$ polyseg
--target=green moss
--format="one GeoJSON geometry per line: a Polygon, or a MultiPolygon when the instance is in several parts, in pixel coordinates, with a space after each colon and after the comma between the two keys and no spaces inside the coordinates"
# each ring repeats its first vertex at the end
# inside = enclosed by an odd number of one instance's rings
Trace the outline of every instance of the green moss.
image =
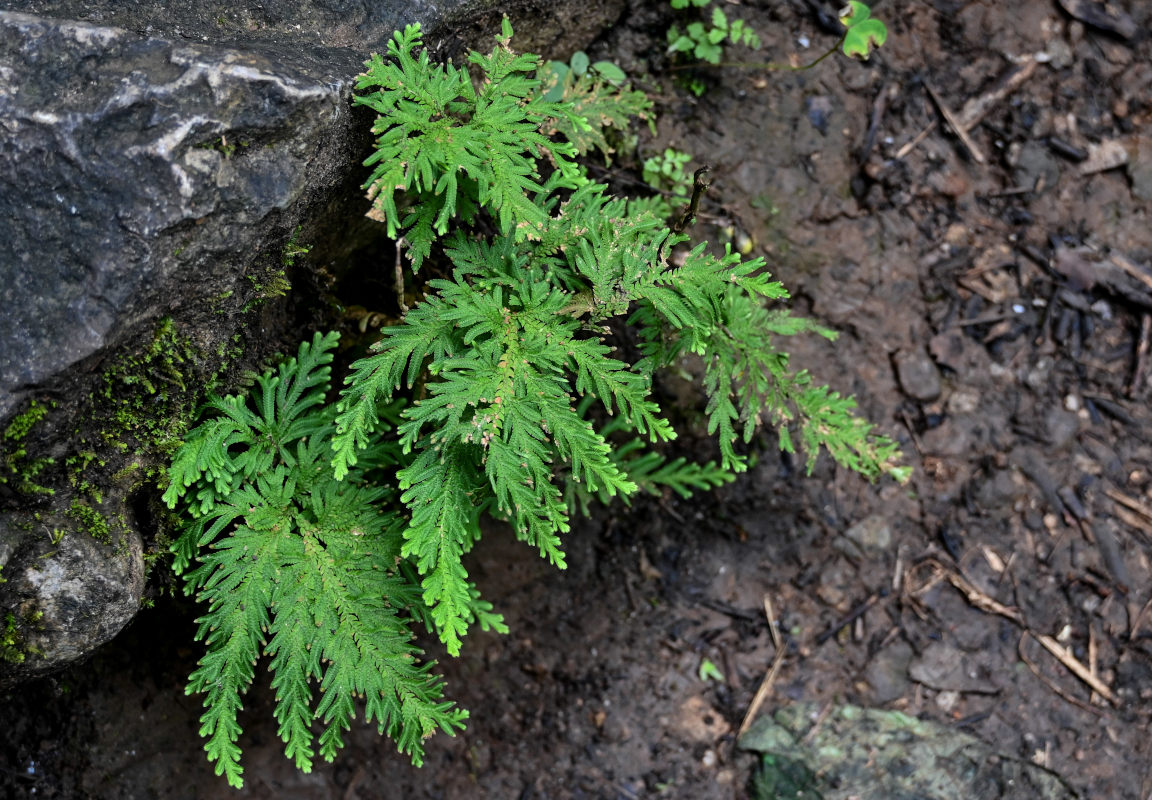
{"type": "Polygon", "coordinates": [[[254,295],[244,306],[242,310],[247,313],[272,298],[283,296],[291,289],[291,284],[286,275],[286,271],[294,266],[296,258],[310,252],[311,246],[299,244],[297,240],[302,226],[297,226],[282,250],[280,260],[280,268],[257,268],[246,276],[253,288],[254,295]]]}
{"type": "Polygon", "coordinates": [[[194,410],[197,393],[189,389],[186,371],[197,361],[197,354],[189,339],[180,333],[170,316],[160,321],[148,346],[138,353],[124,358],[101,374],[104,386],[98,394],[103,401],[102,417],[108,421],[99,433],[104,442],[122,452],[170,454],[178,445],[194,410]]]}
{"type": "Polygon", "coordinates": [[[99,541],[106,543],[110,542],[112,537],[111,526],[105,516],[77,497],[71,504],[66,515],[77,522],[88,534],[99,541]]]}
{"type": "Polygon", "coordinates": [[[25,632],[31,628],[39,628],[43,614],[39,611],[26,613],[22,620],[10,611],[5,614],[3,624],[0,628],[0,661],[15,664],[23,663],[29,655],[43,655],[42,651],[25,643],[25,632]]]}
{"type": "Polygon", "coordinates": [[[38,476],[55,461],[50,458],[29,458],[25,440],[37,424],[41,422],[48,412],[47,407],[33,400],[27,409],[13,418],[0,437],[0,484],[10,484],[18,493],[28,496],[49,496],[53,494],[53,490],[37,482],[38,476]]]}

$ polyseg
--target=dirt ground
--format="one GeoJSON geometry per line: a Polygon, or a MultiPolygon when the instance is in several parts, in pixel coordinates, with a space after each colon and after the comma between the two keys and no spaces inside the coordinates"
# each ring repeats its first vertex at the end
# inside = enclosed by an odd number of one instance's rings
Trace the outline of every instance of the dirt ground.
{"type": "MultiPolygon", "coordinates": [[[[103,798],[745,798],[753,757],[735,748],[736,732],[776,653],[763,608],[769,597],[787,652],[761,714],[797,700],[895,709],[965,729],[1007,755],[1050,768],[1086,798],[1152,798],[1152,432],[1147,348],[1152,307],[1152,43],[1122,36],[1152,27],[1152,5],[1117,1],[1135,25],[1110,33],[1067,14],[1101,3],[1014,2],[877,2],[892,35],[869,65],[832,57],[810,72],[784,73],[732,68],[702,73],[708,89],[699,99],[675,86],[661,39],[673,12],[641,3],[592,52],[652,81],[662,111],[657,139],[641,138],[647,155],[670,145],[693,153],[715,173],[697,234],[733,225],[749,234],[802,309],[843,333],[835,345],[813,338],[790,343],[795,362],[859,400],[864,414],[902,441],[915,474],[909,486],[871,485],[821,459],[813,475],[776,453],[771,436],[762,437],[759,465],[735,484],[687,502],[671,497],[602,511],[567,537],[569,570],[558,573],[498,528],[488,534],[469,570],[512,628],[508,636],[472,633],[460,659],[442,661],[450,694],[474,715],[464,735],[430,740],[425,768],[414,769],[371,729],[354,729],[339,761],[299,775],[281,755],[267,685],[254,690],[245,714],[246,789],[232,793],[205,762],[197,735],[198,699],[183,696],[183,683],[199,652],[192,643],[194,607],[164,596],[98,658],[66,675],[28,687],[0,705],[0,795],[18,797],[103,798]],[[726,680],[701,680],[702,661],[714,663],[726,680]]],[[[809,60],[833,43],[811,1],[724,6],[760,31],[767,58],[809,60]]],[[[688,436],[685,451],[708,458],[708,444],[688,436]]]]}

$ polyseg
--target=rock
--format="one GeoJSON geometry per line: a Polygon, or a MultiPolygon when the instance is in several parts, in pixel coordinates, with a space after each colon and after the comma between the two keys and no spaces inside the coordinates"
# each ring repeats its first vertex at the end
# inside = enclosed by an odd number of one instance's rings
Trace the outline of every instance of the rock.
{"type": "Polygon", "coordinates": [[[927,354],[918,350],[904,351],[894,356],[894,363],[901,388],[910,398],[923,402],[931,402],[940,396],[942,388],[939,372],[927,354]]]}
{"type": "Polygon", "coordinates": [[[355,53],[324,48],[273,54],[140,36],[123,29],[0,12],[1,120],[7,145],[0,153],[0,234],[17,257],[4,263],[0,298],[7,309],[0,331],[0,417],[9,413],[25,394],[103,349],[121,344],[141,319],[157,319],[182,302],[230,290],[284,231],[283,217],[307,196],[337,186],[354,154],[349,95],[358,60],[355,53]]]}
{"type": "Polygon", "coordinates": [[[1017,185],[1033,188],[1039,192],[1056,185],[1060,178],[1061,166],[1057,158],[1051,154],[1046,146],[1038,140],[1029,140],[1018,149],[1014,149],[1009,160],[1015,169],[1014,178],[1017,185]]]}
{"type": "Polygon", "coordinates": [[[71,532],[54,541],[54,533],[68,530],[68,521],[42,516],[29,537],[11,526],[11,514],[0,517],[0,566],[3,570],[6,607],[14,618],[7,628],[15,636],[0,660],[0,691],[26,678],[50,672],[83,657],[117,634],[137,613],[146,581],[141,536],[126,527],[118,531],[116,539],[100,543],[90,532],[71,532]]]}
{"type": "Polygon", "coordinates": [[[892,529],[887,520],[881,515],[871,515],[851,526],[845,532],[845,536],[865,550],[875,553],[883,552],[889,549],[892,539],[892,529]]]}
{"type": "Polygon", "coordinates": [[[943,691],[990,693],[997,688],[987,679],[980,677],[979,670],[970,656],[949,644],[937,642],[929,645],[921,655],[911,662],[908,668],[908,673],[913,680],[935,690],[943,691]]]}
{"type": "Polygon", "coordinates": [[[257,5],[172,4],[162,0],[0,0],[0,232],[7,256],[0,264],[0,418],[0,543],[0,622],[13,613],[25,659],[6,665],[5,682],[63,667],[113,636],[135,613],[143,587],[138,554],[158,534],[157,479],[208,385],[227,392],[234,378],[272,353],[296,348],[301,324],[317,325],[317,295],[357,250],[382,249],[383,227],[364,220],[363,160],[369,152],[371,113],[350,103],[355,76],[398,27],[417,20],[442,58],[472,47],[489,49],[504,12],[514,22],[517,48],[565,58],[618,18],[624,0],[489,3],[482,0],[384,0],[356,4],[316,0],[265,0],[257,5]],[[48,411],[18,442],[3,432],[37,407],[48,411]],[[295,231],[313,252],[294,267],[281,256],[295,231]],[[115,547],[91,538],[90,527],[111,529],[115,547]],[[299,299],[279,299],[290,281],[302,287],[299,299]]]}
{"type": "MultiPolygon", "coordinates": [[[[0,152],[0,233],[14,257],[3,265],[2,300],[6,309],[0,331],[0,420],[36,387],[105,348],[121,344],[142,319],[156,319],[193,294],[207,298],[231,291],[261,253],[279,247],[306,208],[359,172],[371,115],[350,109],[352,82],[370,52],[382,50],[393,30],[415,20],[424,23],[427,41],[451,52],[467,44],[488,48],[504,10],[517,26],[517,47],[561,54],[587,43],[619,14],[624,0],[582,4],[521,0],[496,9],[483,2],[380,2],[349,7],[320,0],[271,0],[252,9],[227,12],[200,4],[172,5],[161,0],[59,0],[37,4],[39,16],[0,10],[0,123],[7,146],[0,152]]],[[[0,9],[27,7],[18,0],[0,0],[0,9]]]]}
{"type": "Polygon", "coordinates": [[[878,653],[869,663],[864,672],[864,678],[873,691],[872,701],[879,706],[903,697],[911,685],[908,675],[909,666],[914,656],[913,648],[907,642],[897,641],[878,653]]]}
{"type": "Polygon", "coordinates": [[[944,725],[916,719],[898,711],[881,711],[845,705],[828,711],[815,703],[802,703],[782,708],[771,717],[762,717],[738,740],[740,748],[762,753],[762,771],[753,780],[751,796],[757,800],[788,796],[816,800],[887,800],[916,797],[920,800],[969,800],[973,798],[999,798],[1003,800],[1074,800],[1078,795],[1059,777],[1040,767],[999,753],[975,737],[944,725]]]}
{"type": "Polygon", "coordinates": [[[1052,405],[1045,414],[1045,428],[1048,441],[1055,447],[1063,447],[1073,440],[1079,430],[1080,422],[1077,414],[1067,411],[1060,406],[1052,405]]]}

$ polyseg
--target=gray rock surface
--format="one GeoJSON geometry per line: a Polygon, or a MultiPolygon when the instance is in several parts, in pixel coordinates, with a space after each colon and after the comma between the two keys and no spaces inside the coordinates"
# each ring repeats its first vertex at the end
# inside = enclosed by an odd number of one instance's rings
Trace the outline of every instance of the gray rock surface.
{"type": "Polygon", "coordinates": [[[317,49],[283,58],[276,54],[144,37],[118,28],[0,12],[0,118],[6,145],[0,152],[0,236],[7,244],[0,298],[6,310],[0,334],[0,417],[13,410],[23,393],[104,348],[118,343],[137,322],[167,313],[201,287],[226,292],[230,274],[243,271],[266,241],[279,216],[294,206],[305,193],[340,180],[348,160],[332,140],[348,141],[349,86],[358,64],[353,52],[317,49]]]}
{"type": "Polygon", "coordinates": [[[42,674],[83,657],[118,633],[137,613],[146,581],[141,537],[135,531],[125,527],[116,539],[103,542],[77,532],[53,541],[52,532],[66,530],[68,522],[44,517],[32,536],[13,542],[12,529],[0,527],[0,565],[4,565],[5,588],[10,612],[13,616],[15,637],[8,657],[18,659],[21,669],[0,670],[0,689],[20,678],[42,674]]]}
{"type": "Polygon", "coordinates": [[[1056,775],[1033,764],[1001,754],[969,734],[941,724],[914,718],[897,711],[882,711],[845,705],[828,711],[817,704],[800,704],[783,707],[771,717],[762,717],[739,739],[739,747],[764,754],[762,771],[754,778],[751,795],[758,800],[788,796],[816,800],[971,800],[975,798],[999,798],[1003,800],[1074,800],[1078,795],[1056,775]],[[787,793],[777,791],[783,785],[782,775],[787,778],[787,793]]]}
{"type": "Polygon", "coordinates": [[[901,387],[908,396],[915,400],[929,402],[938,398],[942,390],[940,375],[935,365],[927,354],[918,349],[913,351],[899,353],[894,358],[897,376],[901,387]]]}
{"type": "Polygon", "coordinates": [[[484,0],[264,0],[261,4],[170,3],[165,0],[0,0],[0,241],[0,435],[33,401],[51,410],[25,437],[0,437],[0,620],[12,613],[23,659],[0,658],[0,686],[65,666],[116,634],[137,610],[145,582],[140,556],[155,538],[160,515],[154,481],[164,466],[164,444],[179,438],[207,383],[225,392],[231,379],[269,354],[296,347],[301,324],[321,325],[325,282],[347,265],[347,254],[381,239],[381,227],[363,221],[362,161],[369,152],[371,113],[351,105],[353,81],[370,52],[381,50],[394,29],[416,20],[424,25],[426,43],[442,58],[490,45],[505,12],[516,26],[516,47],[561,57],[586,44],[621,13],[625,0],[516,0],[498,5],[484,0]],[[314,252],[286,274],[280,255],[298,225],[314,252]],[[103,545],[90,534],[112,521],[114,544],[103,545]],[[292,298],[277,299],[286,278],[302,288],[292,298]],[[77,502],[92,508],[88,523],[73,511],[77,502]]]}

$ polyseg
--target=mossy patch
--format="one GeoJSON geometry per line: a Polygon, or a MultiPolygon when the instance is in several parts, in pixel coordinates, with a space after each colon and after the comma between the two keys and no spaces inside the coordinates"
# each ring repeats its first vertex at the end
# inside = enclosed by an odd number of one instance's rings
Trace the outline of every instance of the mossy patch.
{"type": "Polygon", "coordinates": [[[54,494],[54,490],[39,483],[38,478],[45,469],[55,462],[50,458],[29,458],[26,439],[33,430],[43,419],[48,412],[48,407],[33,400],[27,409],[13,418],[0,436],[0,485],[7,485],[13,488],[17,493],[28,496],[42,495],[47,496],[54,494]]]}
{"type": "Polygon", "coordinates": [[[37,629],[40,625],[43,613],[39,611],[30,612],[19,616],[9,611],[4,614],[3,620],[0,624],[0,662],[15,664],[24,663],[29,655],[42,655],[41,651],[35,647],[27,644],[26,639],[26,633],[30,630],[37,629]]]}
{"type": "Polygon", "coordinates": [[[169,454],[177,447],[191,417],[198,392],[190,391],[186,373],[197,361],[197,353],[187,336],[183,335],[169,316],[160,321],[148,346],[138,353],[123,358],[102,373],[103,386],[94,398],[104,409],[106,422],[99,433],[103,441],[121,452],[169,454]]]}

